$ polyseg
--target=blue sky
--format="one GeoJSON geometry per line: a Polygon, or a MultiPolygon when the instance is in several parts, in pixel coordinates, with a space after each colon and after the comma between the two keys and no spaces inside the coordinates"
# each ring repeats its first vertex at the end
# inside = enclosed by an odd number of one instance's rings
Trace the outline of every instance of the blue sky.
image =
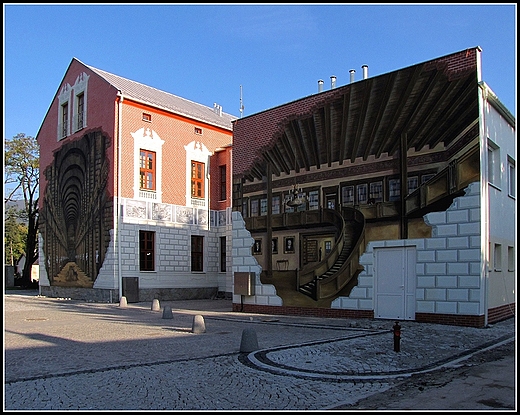
{"type": "Polygon", "coordinates": [[[215,5],[193,4],[75,4],[59,5],[4,3],[4,139],[20,133],[35,137],[73,56],[89,65],[211,107],[218,102],[227,113],[240,117],[240,86],[242,86],[244,117],[318,92],[318,79],[324,79],[324,90],[330,89],[330,76],[335,74],[337,87],[350,83],[349,70],[356,69],[356,80],[362,79],[362,65],[368,64],[368,76],[375,76],[476,46],[481,46],[483,79],[516,117],[516,3],[488,4],[328,4],[225,4],[215,5]]]}

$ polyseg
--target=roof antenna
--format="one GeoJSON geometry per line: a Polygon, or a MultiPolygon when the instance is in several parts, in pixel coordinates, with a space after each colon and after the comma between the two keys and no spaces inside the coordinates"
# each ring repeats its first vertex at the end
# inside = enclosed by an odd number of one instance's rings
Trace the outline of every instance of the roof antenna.
{"type": "Polygon", "coordinates": [[[242,85],[240,85],[240,118],[242,118],[244,108],[242,96],[242,85]]]}

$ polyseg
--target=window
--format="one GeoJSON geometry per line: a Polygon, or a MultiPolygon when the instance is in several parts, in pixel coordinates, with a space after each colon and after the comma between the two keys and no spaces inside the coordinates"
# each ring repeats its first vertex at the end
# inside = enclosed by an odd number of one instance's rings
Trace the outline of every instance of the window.
{"type": "Polygon", "coordinates": [[[77,122],[76,120],[77,131],[83,128],[84,126],[84,93],[82,93],[77,96],[77,122]]]}
{"type": "Polygon", "coordinates": [[[140,271],[155,271],[155,263],[154,259],[155,255],[154,249],[155,241],[155,232],[147,231],[139,231],[139,247],[140,271]]]}
{"type": "Polygon", "coordinates": [[[220,175],[220,199],[218,200],[226,200],[227,196],[227,192],[226,173],[226,165],[224,165],[219,167],[220,175]]]}
{"type": "Polygon", "coordinates": [[[272,197],[272,214],[278,214],[281,212],[280,209],[280,195],[277,195],[272,197]]]}
{"type": "Polygon", "coordinates": [[[370,193],[369,198],[370,198],[372,202],[382,202],[383,200],[383,185],[382,181],[380,181],[376,182],[370,183],[370,193]]]}
{"type": "Polygon", "coordinates": [[[142,116],[142,120],[147,122],[151,122],[151,114],[145,113],[143,113],[142,116]]]}
{"type": "Polygon", "coordinates": [[[309,203],[309,210],[315,210],[319,209],[319,191],[317,190],[312,190],[314,191],[309,191],[308,201],[309,203]]]}
{"type": "Polygon", "coordinates": [[[513,272],[515,271],[515,251],[513,246],[509,246],[508,249],[508,271],[513,272]]]}
{"type": "Polygon", "coordinates": [[[202,135],[202,128],[196,127],[194,127],[194,130],[195,134],[200,135],[202,135]]]}
{"type": "Polygon", "coordinates": [[[358,204],[362,204],[367,203],[367,184],[356,185],[357,195],[357,200],[358,204]]]}
{"type": "Polygon", "coordinates": [[[241,212],[244,218],[245,218],[250,216],[249,206],[249,202],[248,198],[246,198],[242,200],[242,212],[241,212]]]}
{"type": "Polygon", "coordinates": [[[499,147],[488,139],[488,182],[500,188],[500,160],[499,147]]]}
{"type": "Polygon", "coordinates": [[[416,190],[418,187],[418,176],[414,176],[412,177],[408,177],[407,181],[408,193],[409,194],[416,190]]]}
{"type": "Polygon", "coordinates": [[[259,216],[259,200],[257,199],[253,200],[251,200],[251,209],[250,214],[251,212],[251,217],[255,216],[259,216]]]}
{"type": "Polygon", "coordinates": [[[350,185],[348,186],[344,186],[342,189],[342,204],[345,205],[350,205],[354,204],[354,186],[350,185]]]}
{"type": "Polygon", "coordinates": [[[140,152],[140,188],[146,190],[155,190],[155,167],[156,169],[155,160],[155,152],[153,152],[141,149],[140,152]]]}
{"type": "Polygon", "coordinates": [[[400,192],[400,179],[390,179],[389,182],[389,201],[394,201],[399,200],[400,192]]]}
{"type": "Polygon", "coordinates": [[[501,244],[495,244],[494,247],[494,259],[493,257],[494,269],[496,271],[501,271],[502,265],[502,259],[501,257],[502,253],[501,244]]]}
{"type": "Polygon", "coordinates": [[[425,183],[426,182],[431,179],[431,178],[435,176],[435,174],[431,173],[433,174],[425,174],[421,176],[421,184],[425,183]]]}
{"type": "Polygon", "coordinates": [[[516,194],[515,187],[516,187],[515,174],[515,162],[509,155],[508,158],[508,195],[515,198],[516,194]]]}
{"type": "Polygon", "coordinates": [[[67,136],[68,124],[68,103],[66,103],[62,105],[61,118],[61,137],[63,138],[67,136]]]}
{"type": "Polygon", "coordinates": [[[226,272],[226,237],[220,237],[220,271],[222,272],[226,272]]]}
{"type": "Polygon", "coordinates": [[[204,163],[199,162],[195,161],[191,161],[191,196],[197,198],[205,198],[204,191],[204,163]]]}
{"type": "Polygon", "coordinates": [[[203,271],[203,236],[197,236],[191,235],[191,270],[194,271],[199,272],[203,271]]]}
{"type": "Polygon", "coordinates": [[[267,198],[262,198],[260,201],[260,215],[262,216],[266,216],[267,214],[267,198]]]}

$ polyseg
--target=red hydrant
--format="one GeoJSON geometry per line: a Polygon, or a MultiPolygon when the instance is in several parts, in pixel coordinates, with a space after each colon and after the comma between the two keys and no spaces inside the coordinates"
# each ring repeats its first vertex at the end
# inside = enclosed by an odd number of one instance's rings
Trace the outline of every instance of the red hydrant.
{"type": "Polygon", "coordinates": [[[394,327],[393,325],[394,351],[396,352],[400,352],[400,341],[401,331],[401,327],[398,322],[395,322],[394,327]]]}

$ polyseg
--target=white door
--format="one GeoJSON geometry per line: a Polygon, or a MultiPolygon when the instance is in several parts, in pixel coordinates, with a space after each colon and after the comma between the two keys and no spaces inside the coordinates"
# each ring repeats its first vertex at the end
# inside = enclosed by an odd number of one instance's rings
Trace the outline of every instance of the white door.
{"type": "Polygon", "coordinates": [[[395,248],[378,248],[374,249],[375,254],[374,275],[374,297],[375,301],[374,308],[375,317],[384,319],[411,320],[415,320],[415,275],[416,251],[414,247],[397,247],[395,248]]]}

